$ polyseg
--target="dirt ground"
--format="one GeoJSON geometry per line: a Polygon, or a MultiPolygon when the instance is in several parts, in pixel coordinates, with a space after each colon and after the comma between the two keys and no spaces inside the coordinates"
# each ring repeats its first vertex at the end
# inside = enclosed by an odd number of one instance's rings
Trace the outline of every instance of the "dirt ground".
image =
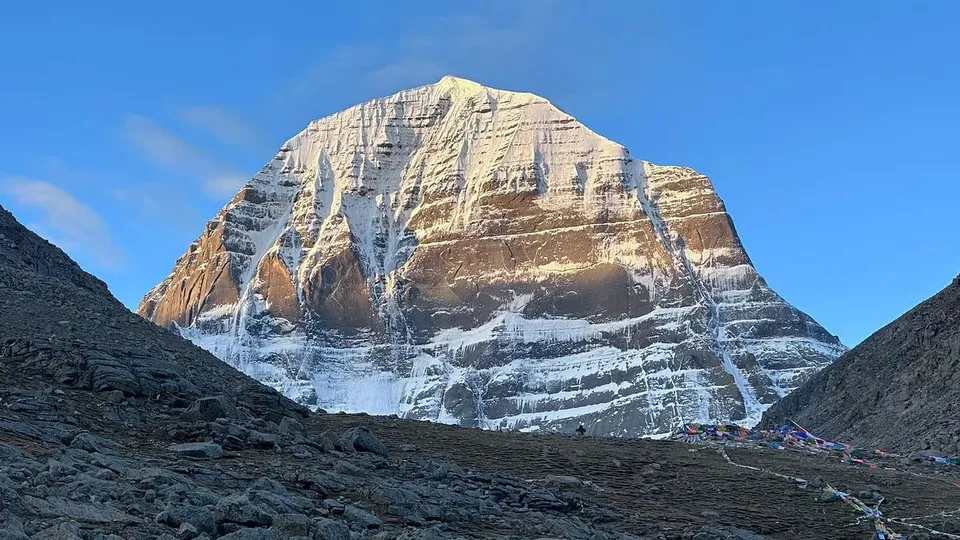
{"type": "MultiPolygon", "coordinates": [[[[822,491],[811,485],[804,489],[771,474],[733,467],[712,447],[665,441],[578,438],[556,435],[489,432],[428,423],[352,415],[315,416],[314,422],[326,428],[339,429],[361,424],[371,426],[397,457],[403,444],[416,444],[421,454],[447,459],[467,467],[534,480],[550,475],[573,475],[594,485],[577,489],[581,494],[617,511],[626,519],[617,525],[637,535],[670,538],[694,523],[731,525],[773,538],[794,539],[803,538],[867,539],[873,536],[873,521],[858,520],[862,514],[844,502],[821,503],[822,491]]],[[[810,481],[821,479],[837,489],[855,494],[869,489],[878,491],[885,497],[879,508],[887,517],[906,518],[960,510],[960,476],[950,470],[939,474],[934,467],[906,467],[892,460],[884,465],[910,470],[871,469],[844,464],[835,458],[763,449],[727,449],[728,455],[735,462],[810,481]]],[[[923,538],[926,530],[890,523],[890,529],[913,538],[923,538]]],[[[939,530],[944,526],[944,516],[913,522],[939,530]]]]}

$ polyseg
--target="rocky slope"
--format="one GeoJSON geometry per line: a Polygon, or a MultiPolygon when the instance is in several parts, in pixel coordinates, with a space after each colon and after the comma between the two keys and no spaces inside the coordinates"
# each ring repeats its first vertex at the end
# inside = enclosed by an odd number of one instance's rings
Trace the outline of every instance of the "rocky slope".
{"type": "Polygon", "coordinates": [[[764,416],[764,424],[771,425],[792,420],[818,435],[861,445],[899,450],[932,450],[953,456],[960,455],[960,420],[957,415],[957,404],[960,400],[960,276],[951,285],[878,331],[769,410],[764,416]]]}
{"type": "Polygon", "coordinates": [[[771,290],[753,267],[709,178],[687,168],[659,166],[633,158],[625,148],[599,136],[539,96],[491,89],[466,80],[447,77],[437,83],[369,102],[315,122],[284,144],[275,158],[250,180],[179,259],[170,275],[146,295],[137,312],[161,325],[175,327],[195,343],[300,402],[327,410],[356,411],[490,428],[571,430],[582,421],[593,434],[664,435],[691,419],[756,423],[764,409],[844,352],[838,340],[771,290]]]}
{"type": "Polygon", "coordinates": [[[0,206],[0,538],[47,540],[191,539],[272,540],[283,538],[342,540],[361,537],[443,540],[470,530],[472,537],[536,537],[553,531],[571,538],[635,538],[618,532],[618,526],[595,527],[609,511],[574,494],[504,476],[469,471],[443,460],[392,460],[375,434],[354,424],[335,431],[303,407],[237,371],[187,341],[127,311],[97,279],[85,273],[61,251],[21,226],[0,206]]]}

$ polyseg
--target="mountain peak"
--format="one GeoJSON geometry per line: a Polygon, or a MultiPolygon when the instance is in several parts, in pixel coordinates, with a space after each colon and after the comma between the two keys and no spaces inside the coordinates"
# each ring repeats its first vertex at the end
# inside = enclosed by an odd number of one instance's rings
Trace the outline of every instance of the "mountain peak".
{"type": "Polygon", "coordinates": [[[589,422],[592,433],[612,435],[665,435],[689,420],[756,422],[765,408],[840,354],[844,348],[815,322],[771,291],[752,265],[709,178],[689,168],[658,166],[632,158],[625,148],[597,134],[538,95],[491,89],[450,75],[437,82],[363,104],[314,122],[284,145],[277,154],[212,221],[169,276],[145,297],[138,312],[159,324],[172,327],[218,356],[303,402],[325,409],[394,415],[490,428],[567,429],[589,422]]]}
{"type": "Polygon", "coordinates": [[[433,85],[434,86],[441,89],[462,89],[472,91],[480,91],[488,88],[474,81],[467,79],[451,75],[446,75],[433,85]]]}

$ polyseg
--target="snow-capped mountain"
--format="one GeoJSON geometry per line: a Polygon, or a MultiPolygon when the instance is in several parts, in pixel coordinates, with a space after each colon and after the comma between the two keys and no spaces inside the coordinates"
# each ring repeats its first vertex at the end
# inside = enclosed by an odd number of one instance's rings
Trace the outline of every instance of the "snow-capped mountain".
{"type": "Polygon", "coordinates": [[[845,351],[839,340],[773,292],[754,269],[710,180],[689,168],[661,166],[633,158],[625,148],[596,134],[540,96],[487,88],[465,79],[446,77],[439,82],[366,103],[313,122],[282,146],[278,154],[239,191],[177,262],[170,276],[148,293],[137,311],[158,324],[178,327],[182,334],[227,362],[300,401],[327,410],[387,414],[488,428],[571,429],[582,421],[592,434],[660,436],[691,420],[757,423],[764,409],[845,351]]]}

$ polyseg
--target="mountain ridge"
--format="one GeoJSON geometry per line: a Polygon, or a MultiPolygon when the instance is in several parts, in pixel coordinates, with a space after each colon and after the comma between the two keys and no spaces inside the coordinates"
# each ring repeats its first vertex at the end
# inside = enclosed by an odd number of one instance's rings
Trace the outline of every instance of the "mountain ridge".
{"type": "Polygon", "coordinates": [[[955,405],[960,398],[960,331],[960,275],[951,284],[877,331],[765,412],[762,424],[768,426],[793,420],[818,435],[868,447],[879,447],[905,451],[931,450],[952,455],[960,455],[960,423],[956,422],[955,405]]]}

